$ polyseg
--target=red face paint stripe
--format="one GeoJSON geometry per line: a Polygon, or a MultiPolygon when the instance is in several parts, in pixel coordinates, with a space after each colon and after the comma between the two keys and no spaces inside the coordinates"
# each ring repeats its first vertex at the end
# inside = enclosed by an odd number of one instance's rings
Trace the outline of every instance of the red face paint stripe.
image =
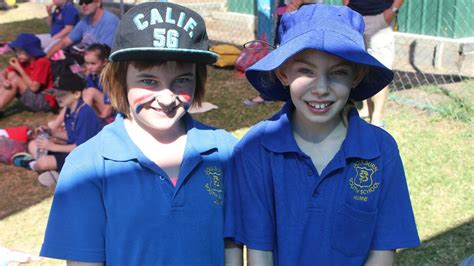
{"type": "Polygon", "coordinates": [[[139,97],[133,101],[133,105],[135,105],[139,103],[142,103],[144,99],[150,98],[153,94],[146,94],[148,95],[144,95],[139,97]]]}

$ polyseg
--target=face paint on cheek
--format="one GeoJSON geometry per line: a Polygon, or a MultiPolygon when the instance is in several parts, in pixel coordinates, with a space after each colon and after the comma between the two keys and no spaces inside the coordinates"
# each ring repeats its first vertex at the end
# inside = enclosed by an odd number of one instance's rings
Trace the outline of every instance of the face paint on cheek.
{"type": "Polygon", "coordinates": [[[133,106],[135,106],[135,111],[137,114],[143,109],[145,105],[150,103],[154,101],[155,100],[155,96],[152,94],[149,94],[139,97],[132,102],[133,106]]]}
{"type": "Polygon", "coordinates": [[[178,91],[178,94],[177,99],[183,106],[186,111],[188,111],[191,105],[190,103],[191,101],[191,97],[188,92],[180,91],[178,91]]]}

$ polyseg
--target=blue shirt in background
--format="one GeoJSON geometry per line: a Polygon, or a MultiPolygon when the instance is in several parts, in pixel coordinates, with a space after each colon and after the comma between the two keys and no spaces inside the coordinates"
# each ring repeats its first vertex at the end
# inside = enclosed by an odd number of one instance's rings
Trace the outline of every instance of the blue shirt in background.
{"type": "Polygon", "coordinates": [[[74,44],[80,42],[87,45],[95,43],[105,44],[111,47],[114,39],[116,30],[118,26],[119,20],[117,16],[106,10],[105,9],[102,16],[96,24],[92,26],[91,20],[93,19],[89,16],[86,16],[80,20],[73,30],[68,36],[74,44]]]}
{"type": "Polygon", "coordinates": [[[67,142],[69,144],[74,144],[79,145],[85,142],[97,134],[102,128],[101,122],[92,108],[86,104],[80,99],[77,105],[75,110],[71,110],[67,107],[64,119],[65,127],[67,134],[68,139],[67,142]]]}
{"type": "Polygon", "coordinates": [[[52,37],[63,30],[66,25],[73,26],[77,24],[80,19],[79,13],[78,11],[72,2],[67,2],[60,8],[56,7],[56,8],[51,15],[52,17],[50,33],[52,37]]]}
{"type": "Polygon", "coordinates": [[[86,88],[95,88],[104,94],[104,99],[103,97],[104,104],[106,104],[110,105],[111,103],[110,99],[107,93],[105,92],[104,91],[102,86],[100,82],[100,76],[98,75],[89,74],[86,78],[86,88]]]}

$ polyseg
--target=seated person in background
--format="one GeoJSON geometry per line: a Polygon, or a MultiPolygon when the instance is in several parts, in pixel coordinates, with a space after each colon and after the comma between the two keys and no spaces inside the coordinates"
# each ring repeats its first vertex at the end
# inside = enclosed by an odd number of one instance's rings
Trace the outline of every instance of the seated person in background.
{"type": "Polygon", "coordinates": [[[113,121],[113,113],[111,103],[107,93],[103,91],[103,87],[100,83],[100,75],[105,66],[108,62],[108,58],[111,50],[107,45],[99,44],[91,44],[85,51],[84,57],[85,65],[85,69],[88,74],[86,78],[86,88],[83,92],[82,97],[85,103],[92,107],[97,114],[99,118],[103,119],[106,124],[107,124],[113,121]]]}
{"type": "Polygon", "coordinates": [[[45,7],[48,14],[47,21],[50,28],[50,34],[43,34],[37,35],[42,41],[44,51],[48,51],[52,46],[70,33],[75,25],[79,22],[80,18],[79,13],[72,0],[53,0],[53,2],[45,7]]]}
{"type": "Polygon", "coordinates": [[[41,42],[35,35],[27,33],[22,33],[17,36],[16,40],[10,43],[9,47],[15,51],[16,56],[9,59],[9,66],[0,73],[0,110],[4,109],[16,96],[20,102],[33,111],[53,111],[57,108],[54,96],[42,92],[46,89],[52,88],[53,82],[50,62],[41,48],[41,42]]]}
{"type": "Polygon", "coordinates": [[[28,149],[31,154],[21,153],[13,156],[12,160],[14,165],[19,166],[42,173],[39,175],[38,179],[41,184],[48,186],[55,184],[57,180],[58,174],[61,170],[67,155],[75,148],[97,134],[102,128],[100,121],[91,107],[84,103],[81,97],[82,91],[84,88],[84,80],[75,74],[66,72],[58,77],[55,83],[54,93],[58,101],[58,106],[66,108],[64,118],[66,131],[52,129],[46,127],[38,129],[39,132],[44,131],[48,131],[50,137],[36,138],[28,143],[28,149]],[[47,155],[38,154],[38,150],[47,150],[47,155]]]}
{"type": "Polygon", "coordinates": [[[47,57],[49,58],[58,51],[74,44],[78,44],[77,47],[84,47],[93,43],[107,44],[111,48],[119,20],[118,17],[108,11],[103,9],[101,0],[80,0],[79,5],[81,6],[84,16],[68,35],[48,50],[47,57]]]}

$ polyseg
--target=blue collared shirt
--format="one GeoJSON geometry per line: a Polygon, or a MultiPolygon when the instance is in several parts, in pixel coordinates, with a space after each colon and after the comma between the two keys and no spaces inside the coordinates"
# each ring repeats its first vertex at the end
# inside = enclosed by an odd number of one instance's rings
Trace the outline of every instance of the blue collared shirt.
{"type": "Polygon", "coordinates": [[[254,126],[235,147],[232,181],[232,193],[233,203],[226,212],[226,236],[257,250],[270,250],[274,252],[275,265],[362,265],[366,259],[370,250],[391,250],[404,247],[413,247],[419,245],[419,241],[403,168],[396,143],[388,133],[381,129],[368,124],[359,118],[356,110],[352,110],[349,115],[347,135],[340,149],[319,176],[310,157],[302,152],[294,139],[291,121],[291,114],[294,108],[291,103],[287,103],[280,112],[273,117],[254,126]]]}
{"type": "Polygon", "coordinates": [[[187,142],[177,184],[175,188],[164,171],[147,157],[142,152],[133,142],[125,129],[123,117],[119,113],[114,123],[107,126],[94,138],[74,150],[67,159],[60,176],[54,198],[41,255],[49,257],[86,262],[105,262],[109,265],[224,265],[223,219],[224,205],[224,179],[228,176],[230,156],[236,140],[228,133],[222,130],[211,128],[193,120],[188,114],[184,117],[187,128],[187,142]]]}
{"type": "Polygon", "coordinates": [[[52,37],[63,30],[65,26],[75,26],[80,19],[79,11],[76,8],[72,2],[67,2],[61,8],[57,7],[56,8],[51,15],[52,16],[52,20],[50,33],[52,37]]]}
{"type": "Polygon", "coordinates": [[[67,107],[64,117],[65,127],[67,134],[68,139],[67,142],[69,144],[73,144],[80,145],[96,135],[102,129],[102,125],[100,120],[97,116],[95,112],[91,107],[84,103],[82,99],[79,99],[74,111],[67,107]]]}

